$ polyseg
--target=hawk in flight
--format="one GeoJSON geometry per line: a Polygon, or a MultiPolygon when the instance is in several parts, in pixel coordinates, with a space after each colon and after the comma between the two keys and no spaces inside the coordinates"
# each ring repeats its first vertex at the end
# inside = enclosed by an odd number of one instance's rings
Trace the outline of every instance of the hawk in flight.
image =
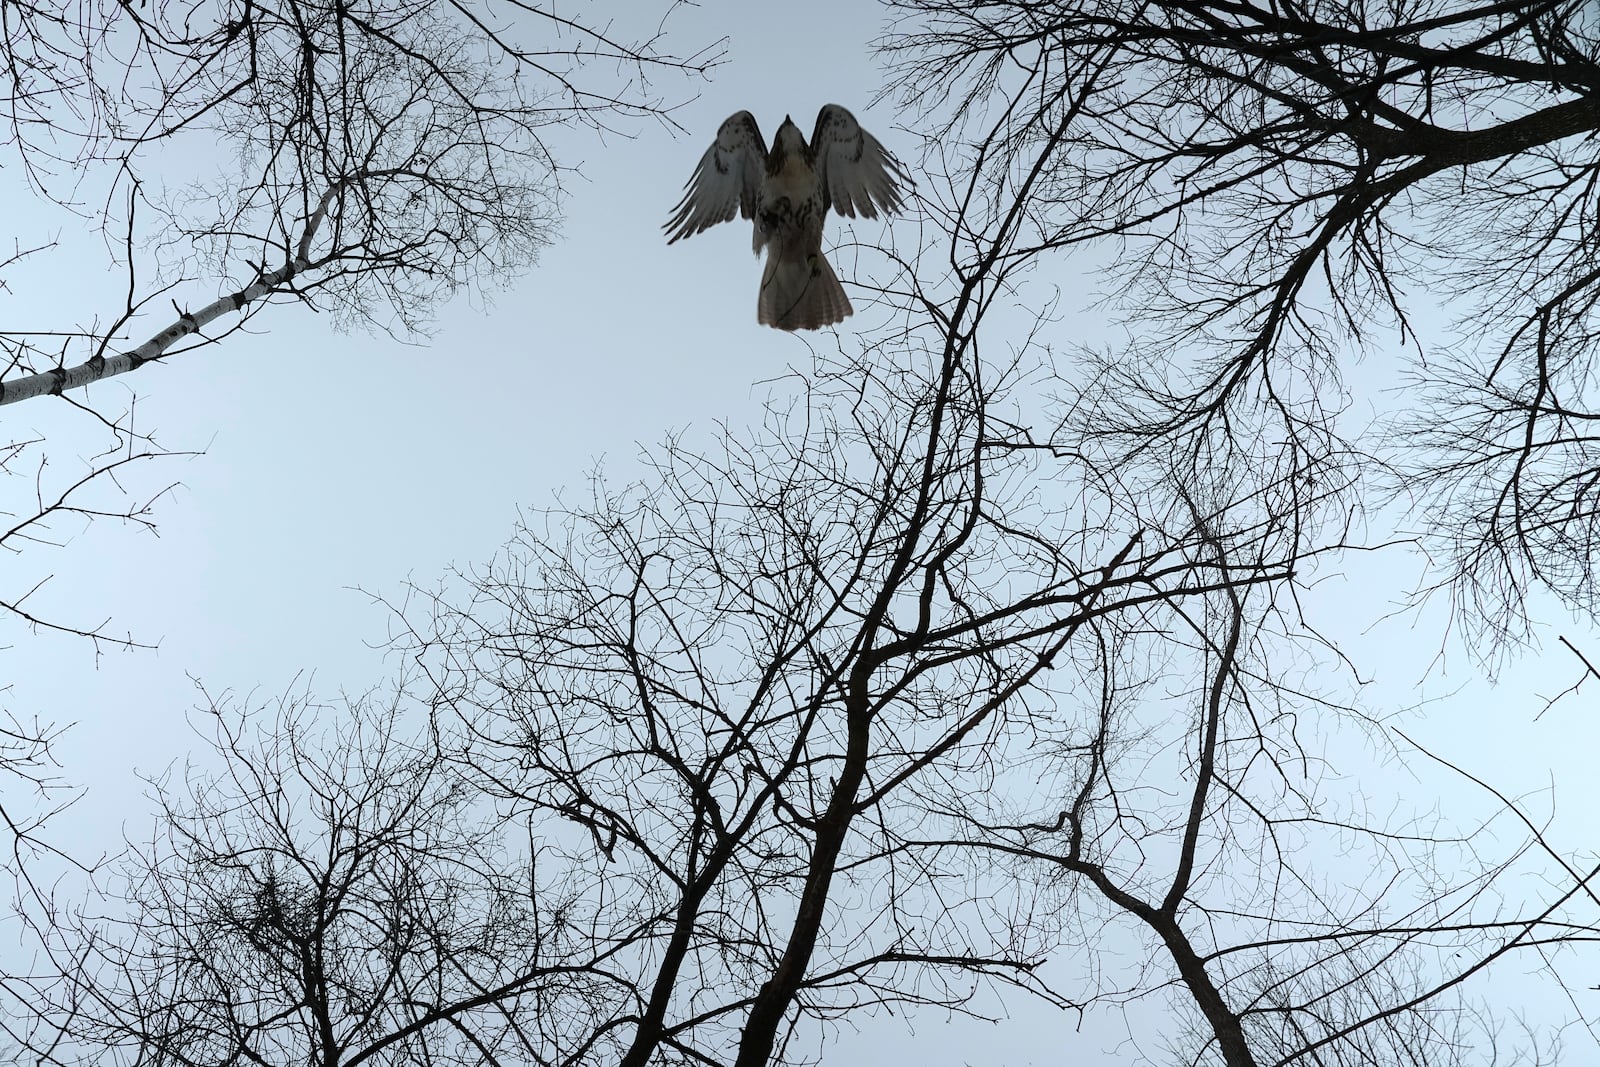
{"type": "Polygon", "coordinates": [[[841,106],[829,104],[820,109],[810,144],[788,116],[778,129],[770,152],[750,111],[738,111],[720,126],[716,141],[700,160],[666,229],[670,235],[669,244],[739,215],[754,220],[753,251],[768,250],[758,300],[758,322],[785,330],[814,329],[839,322],[852,313],[852,306],[821,248],[823,221],[830,207],[844,215],[876,218],[879,210],[898,212],[903,204],[901,186],[911,181],[901,164],[841,106]]]}

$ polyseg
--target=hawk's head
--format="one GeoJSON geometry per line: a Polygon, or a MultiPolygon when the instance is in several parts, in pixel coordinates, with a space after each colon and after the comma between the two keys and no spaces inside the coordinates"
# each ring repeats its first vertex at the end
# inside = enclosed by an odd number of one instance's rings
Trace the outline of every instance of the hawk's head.
{"type": "Polygon", "coordinates": [[[785,154],[792,153],[805,154],[808,148],[803,134],[787,114],[784,121],[777,131],[774,141],[774,148],[785,154]]]}
{"type": "Polygon", "coordinates": [[[800,161],[808,166],[812,165],[812,153],[802,133],[787,115],[782,125],[778,128],[771,148],[766,157],[766,170],[768,175],[776,175],[783,171],[790,157],[800,161]]]}

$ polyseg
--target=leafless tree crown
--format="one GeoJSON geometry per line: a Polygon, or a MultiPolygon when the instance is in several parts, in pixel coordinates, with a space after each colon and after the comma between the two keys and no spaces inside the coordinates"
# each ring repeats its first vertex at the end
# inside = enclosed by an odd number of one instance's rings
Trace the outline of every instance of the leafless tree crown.
{"type": "MultiPolygon", "coordinates": [[[[1319,582],[1372,551],[1413,536],[1446,550],[1435,576],[1483,646],[1519,636],[1520,603],[1536,587],[1588,605],[1589,314],[1596,17],[1581,4],[966,3],[905,0],[883,47],[909,120],[925,135],[915,223],[838,249],[864,291],[860,332],[777,384],[762,428],[669,437],[626,485],[597,476],[585,501],[527,515],[498,559],[393,601],[399,695],[321,710],[301,698],[243,713],[209,702],[223,773],[161,781],[161,829],[123,866],[118,908],[61,910],[36,926],[54,969],[22,983],[45,1008],[16,1039],[48,1061],[730,1064],[813,1061],[840,1023],[888,1011],[1000,1014],[1023,997],[1059,1013],[1063,1046],[1082,1022],[1149,1012],[1164,1028],[1120,1046],[1130,1062],[1249,1066],[1551,1063],[1563,1043],[1600,1048],[1582,989],[1600,906],[1592,849],[1567,847],[1537,807],[1401,733],[1318,613],[1319,582]],[[1348,419],[1352,359],[1403,347],[1418,400],[1376,431],[1348,419]],[[1478,822],[1394,793],[1393,772],[1449,774],[1483,800],[1478,822]],[[1126,345],[1080,345],[1067,271],[1091,274],[1126,345]],[[1496,997],[1509,970],[1551,994],[1523,1004],[1496,997]],[[1453,338],[1424,327],[1420,300],[1464,316],[1453,338]]],[[[457,220],[416,247],[442,265],[538,235],[496,228],[497,204],[430,186],[435,147],[375,154],[361,124],[334,137],[313,119],[261,134],[238,224],[203,225],[225,257],[270,233],[280,262],[318,264],[304,295],[368,315],[424,299],[382,253],[406,210],[457,220]]],[[[513,92],[442,69],[445,97],[392,113],[405,145],[447,145],[464,176],[505,128],[539,161],[536,124],[489,111],[434,125],[456,94],[513,92]]],[[[261,81],[314,117],[343,62],[341,6],[261,81]]],[[[369,47],[409,55],[466,8],[392,26],[369,47]]],[[[479,71],[528,60],[485,29],[479,71]]],[[[385,101],[408,99],[402,61],[386,83],[385,101]]],[[[210,121],[178,108],[162,124],[210,121]]]]}

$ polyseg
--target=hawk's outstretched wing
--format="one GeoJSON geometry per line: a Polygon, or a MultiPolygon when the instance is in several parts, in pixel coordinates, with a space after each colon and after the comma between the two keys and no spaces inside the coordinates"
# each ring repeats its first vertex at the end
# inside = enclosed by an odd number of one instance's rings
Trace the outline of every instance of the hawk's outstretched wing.
{"type": "Polygon", "coordinates": [[[902,204],[901,184],[910,184],[910,177],[897,160],[871,135],[861,128],[852,114],[840,105],[828,104],[820,110],[810,144],[823,191],[825,209],[829,206],[842,215],[876,218],[879,209],[897,213],[902,204]]]}
{"type": "Polygon", "coordinates": [[[702,158],[686,187],[686,192],[664,229],[670,234],[669,243],[700,232],[720,222],[731,220],[737,211],[745,218],[754,218],[767,157],[767,148],[753,115],[747,111],[740,111],[726,120],[719,129],[716,141],[702,158]]]}

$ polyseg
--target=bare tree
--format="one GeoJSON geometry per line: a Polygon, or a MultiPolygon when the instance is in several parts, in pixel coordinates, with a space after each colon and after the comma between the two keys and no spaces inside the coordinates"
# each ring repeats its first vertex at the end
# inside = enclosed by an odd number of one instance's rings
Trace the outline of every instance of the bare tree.
{"type": "MultiPolygon", "coordinates": [[[[82,415],[38,434],[14,418],[0,445],[0,549],[28,555],[0,586],[0,615],[29,633],[48,631],[85,638],[92,650],[144,648],[149,639],[115,627],[107,617],[70,617],[50,602],[49,553],[95,525],[155,531],[155,506],[174,484],[157,460],[176,456],[139,417],[136,398],[72,395],[78,387],[216,343],[274,304],[304,304],[328,313],[335,325],[418,334],[435,304],[467,286],[488,292],[529,268],[558,217],[563,170],[544,138],[558,126],[629,132],[643,120],[669,123],[681,84],[716,65],[720,45],[695,56],[673,57],[658,47],[664,22],[647,23],[635,39],[613,22],[589,26],[563,4],[450,2],[122,2],[89,0],[75,5],[8,4],[0,18],[0,166],[17,182],[6,192],[13,251],[0,262],[0,292],[54,254],[83,256],[82,241],[54,239],[63,220],[91,233],[96,253],[121,270],[121,292],[84,292],[69,322],[15,319],[33,305],[14,299],[0,333],[0,405],[51,394],[82,415]],[[22,210],[30,194],[40,210],[22,210]]],[[[23,811],[20,788],[58,731],[43,721],[0,755],[7,813],[23,811]]],[[[15,830],[15,861],[46,845],[26,818],[15,830]]],[[[23,905],[45,904],[20,867],[23,905]]]]}
{"type": "Polygon", "coordinates": [[[444,759],[423,717],[406,716],[406,702],[369,696],[338,707],[319,705],[300,692],[271,705],[241,709],[229,700],[208,703],[201,714],[220,768],[191,767],[153,782],[159,810],[155,832],[120,862],[104,911],[62,914],[48,936],[67,977],[33,990],[47,1021],[28,1037],[28,1051],[42,1063],[206,1064],[284,1062],[319,1064],[522,1062],[529,1050],[577,1024],[577,1004],[609,984],[603,951],[560,918],[578,903],[558,882],[547,881],[538,860],[444,759]],[[564,1016],[550,1014],[548,1001],[559,995],[564,1016]]]}
{"type": "Polygon", "coordinates": [[[1347,547],[1339,524],[1308,543],[1303,518],[1343,499],[1349,486],[1309,484],[1244,463],[1205,474],[1152,457],[1108,466],[1102,453],[1031,440],[1016,417],[1044,371],[919,356],[898,337],[862,358],[819,367],[792,408],[776,406],[761,437],[724,436],[714,452],[669,443],[639,487],[594,486],[592,504],[528,520],[497,563],[401,607],[399,647],[429,670],[438,721],[462,732],[456,758],[487,793],[529,821],[552,862],[589,883],[581,923],[602,944],[628,946],[593,1044],[564,1062],[804,1062],[827,1022],[883,1006],[971,1011],[1019,995],[1079,1013],[1159,1000],[1192,1021],[1194,1062],[1357,1064],[1425,1054],[1430,1063],[1475,1063],[1492,1041],[1537,1058],[1550,1042],[1540,1030],[1518,1045],[1466,983],[1499,961],[1593,938],[1595,870],[1543,869],[1529,843],[1502,848],[1491,827],[1455,829],[1444,820],[1379,814],[1331,786],[1327,736],[1373,731],[1362,710],[1339,706],[1311,679],[1340,665],[1293,606],[1298,572],[1347,547]],[[1110,977],[1131,939],[1148,953],[1131,978],[1110,977]],[[1532,870],[1552,877],[1548,894],[1517,895],[1511,883],[1532,870]]]}
{"type": "Polygon", "coordinates": [[[123,254],[128,277],[126,305],[105,316],[106,328],[64,333],[87,358],[67,367],[63,351],[37,349],[31,335],[8,335],[0,404],[60,392],[214,341],[274,300],[305,302],[333,313],[337,323],[415,332],[437,300],[468,284],[490,289],[525,270],[547,237],[559,206],[560,168],[540,133],[561,124],[608,128],[620,121],[668,120],[671,108],[653,89],[652,75],[704,73],[718,53],[680,59],[658,52],[653,40],[629,44],[537,4],[509,4],[506,12],[470,3],[329,3],[292,0],[282,5],[225,2],[201,7],[86,3],[72,26],[25,5],[5,44],[14,75],[51,89],[16,93],[6,104],[20,155],[37,162],[44,149],[21,133],[38,126],[80,147],[72,163],[107,166],[99,222],[123,254]],[[235,155],[233,174],[157,189],[142,170],[196,144],[235,155]],[[113,337],[146,321],[149,303],[199,281],[214,291],[136,345],[118,352],[113,337]],[[630,68],[620,89],[594,67],[630,68]]]}
{"type": "MultiPolygon", "coordinates": [[[[658,52],[654,39],[632,44],[535,4],[511,4],[505,12],[469,3],[339,4],[293,2],[281,5],[219,3],[197,9],[86,4],[84,37],[107,51],[82,62],[100,80],[63,81],[57,91],[73,103],[98,104],[107,116],[83,131],[84,160],[114,164],[113,192],[136,193],[161,246],[176,250],[154,264],[165,268],[196,261],[215,269],[204,277],[266,284],[270,293],[334,289],[325,299],[350,321],[383,320],[410,327],[425,313],[428,300],[470,281],[489,284],[526,266],[557,206],[559,164],[540,141],[540,131],[573,123],[603,130],[649,118],[669,123],[672,106],[656,90],[653,75],[705,73],[719,53],[681,59],[658,52]],[[143,188],[142,164],[171,161],[163,146],[191,137],[235,154],[235,173],[213,183],[153,190],[143,188]],[[132,47],[118,51],[108,42],[121,33],[132,47]]],[[[108,197],[102,219],[114,235],[129,221],[108,197]]],[[[53,133],[80,108],[59,108],[42,116],[53,133]]]]}
{"type": "MultiPolygon", "coordinates": [[[[1018,418],[1039,375],[892,344],[818,369],[791,406],[775,405],[764,434],[725,434],[712,451],[669,442],[639,486],[595,486],[592,504],[530,518],[495,564],[398,607],[396,647],[420,668],[409,720],[372,701],[337,710],[292,700],[247,731],[225,708],[214,715],[227,774],[195,780],[190,802],[169,782],[158,838],[135,859],[123,913],[63,925],[53,947],[73,980],[51,992],[64,1039],[34,1044],[57,1059],[214,1064],[257,1053],[268,1059],[676,1063],[805,1061],[827,1023],[880,1008],[971,1010],[1021,994],[1072,1012],[1162,996],[1198,1024],[1198,1061],[1369,1063],[1428,1050],[1431,1062],[1470,1062],[1495,1022],[1451,998],[1460,983],[1500,957],[1590,937],[1593,915],[1488,914],[1506,859],[1436,825],[1375,822],[1328,791],[1306,717],[1340,712],[1292,680],[1326,652],[1286,606],[1296,570],[1315,561],[1271,485],[1230,470],[1205,487],[1155,463],[1100,469],[1097,456],[1029,442],[1018,418]],[[1109,963],[1061,973],[1056,955],[1090,959],[1131,922],[1149,935],[1153,956],[1134,985],[1111,980],[1109,963]],[[446,910],[399,887],[459,886],[446,910]],[[1423,967],[1440,945],[1462,955],[1436,973],[1423,967]],[[498,837],[514,827],[527,852],[505,851],[498,837]],[[1366,879],[1332,874],[1357,854],[1366,879]],[[1434,1040],[1448,1031],[1464,1045],[1437,1055],[1434,1040]]],[[[1593,872],[1574,871],[1546,904],[1586,903],[1593,872]]]]}
{"type": "MultiPolygon", "coordinates": [[[[529,269],[560,212],[563,167],[545,140],[557,126],[628,130],[647,119],[669,124],[674,106],[657,85],[703,74],[718,61],[718,50],[679,59],[658,49],[659,27],[633,42],[547,6],[526,3],[238,2],[138,5],[91,0],[66,12],[29,4],[8,9],[0,51],[13,90],[0,103],[12,135],[4,149],[25,167],[29,192],[99,232],[105,255],[122,270],[123,285],[114,305],[82,307],[68,323],[16,322],[0,329],[0,405],[75,389],[219,342],[273,304],[305,304],[327,313],[334,325],[418,335],[438,302],[467,287],[489,293],[529,269]]],[[[170,483],[128,488],[134,502],[124,505],[114,484],[132,464],[165,452],[127,403],[90,405],[73,397],[99,441],[84,445],[83,470],[69,469],[62,454],[70,446],[16,435],[0,448],[4,471],[40,479],[10,507],[9,547],[68,516],[114,515],[148,527],[151,504],[170,483]]],[[[33,218],[14,211],[18,252],[0,267],[0,283],[53,253],[53,241],[24,232],[33,218]]],[[[33,612],[24,589],[4,597],[5,609],[18,620],[111,638],[105,628],[33,612]]]]}
{"type": "Polygon", "coordinates": [[[1593,422],[1595,173],[1592,138],[1600,126],[1600,26],[1583,0],[1504,4],[1410,0],[1384,5],[1099,2],[953,4],[938,0],[894,0],[905,21],[883,43],[897,64],[896,91],[943,135],[955,135],[1026,78],[1037,90],[991,145],[987,165],[1022,155],[1055,127],[1059,110],[1038,104],[1065,90],[1087,101],[1047,169],[1048,194],[1035,200],[1043,244],[1104,250],[1114,265],[1105,296],[1130,311],[1121,319],[1139,337],[1128,382],[1149,394],[1137,420],[1168,442],[1218,423],[1232,405],[1260,400],[1279,408],[1285,437],[1316,436],[1341,406],[1343,368],[1362,345],[1409,346],[1415,354],[1403,420],[1389,441],[1362,443],[1400,468],[1424,536],[1437,547],[1466,624],[1482,637],[1522,636],[1522,595],[1543,585],[1585,612],[1593,609],[1593,422]],[[1417,330],[1415,316],[1439,305],[1460,317],[1455,331],[1417,330]]]}
{"type": "MultiPolygon", "coordinates": [[[[107,617],[71,617],[50,602],[49,554],[94,524],[155,531],[155,506],[174,486],[158,459],[192,454],[163,446],[130,399],[74,396],[77,387],[219,342],[273,304],[300,303],[328,312],[335,325],[415,334],[425,328],[430,308],[466,286],[489,292],[529,268],[559,213],[562,166],[544,140],[559,125],[626,130],[645,120],[672,122],[661,82],[705,74],[720,52],[677,58],[659,49],[659,24],[634,41],[547,4],[451,2],[123,3],[89,0],[77,5],[9,4],[0,20],[1,151],[21,180],[6,194],[15,252],[0,262],[0,289],[62,250],[39,228],[72,221],[98,234],[96,250],[122,270],[121,293],[85,293],[70,322],[16,320],[0,325],[0,404],[53,394],[82,413],[76,423],[56,421],[48,440],[14,419],[0,443],[0,546],[8,557],[27,551],[26,566],[9,568],[0,595],[0,615],[28,632],[49,631],[86,638],[93,650],[145,647],[150,639],[115,627],[107,617]],[[30,193],[41,212],[20,210],[30,193]]],[[[11,301],[9,315],[34,314],[26,301],[11,301]]]]}
{"type": "Polygon", "coordinates": [[[460,757],[491,793],[529,814],[545,835],[584,830],[565,863],[626,879],[632,891],[587,920],[608,942],[642,936],[636,990],[615,1005],[614,1057],[626,1063],[803,1060],[809,1025],[896,1001],[969,1010],[982,979],[1080,1011],[1167,993],[1199,1025],[1198,1055],[1229,1064],[1368,1061],[1420,1051],[1447,1029],[1460,1039],[1438,1062],[1469,1062],[1500,1025],[1458,986],[1498,959],[1592,936],[1591,872],[1564,870],[1549,897],[1497,911],[1507,861],[1479,834],[1373,817],[1325,791],[1325,755],[1307,738],[1309,716],[1371,728],[1302,677],[1339,659],[1297,613],[1296,584],[1324,558],[1361,547],[1348,539],[1355,471],[1327,428],[1309,423],[1285,451],[1263,448],[1256,434],[1282,425],[1283,407],[1232,404],[1227,428],[1190,452],[1151,448],[1130,429],[1114,434],[1115,367],[1067,378],[1034,334],[998,365],[978,351],[1048,245],[1036,241],[1034,204],[1087,96],[1061,92],[1056,126],[996,170],[964,169],[925,205],[947,241],[948,275],[927,251],[878,288],[899,323],[857,357],[826,361],[755,441],[728,435],[713,455],[670,444],[637,490],[595,487],[593,505],[525,525],[501,562],[468,578],[468,597],[430,596],[400,644],[431,668],[439,709],[468,730],[460,757]],[[1098,965],[1077,989],[1047,964],[1053,947],[1098,954],[1102,927],[1132,924],[1152,945],[1150,966],[1129,986],[1108,981],[1098,965]],[[1355,853],[1369,877],[1330,887],[1328,869],[1355,853]],[[1040,402],[1040,387],[1060,394],[1055,413],[1040,402]]]}
{"type": "MultiPolygon", "coordinates": [[[[1075,999],[1106,1006],[1154,999],[1191,1023],[1180,1053],[1158,1047],[1173,1034],[1131,1035],[1145,1062],[1219,1063],[1229,1065],[1546,1062],[1557,1037],[1552,1029],[1507,1027],[1522,1005],[1496,1002],[1483,977],[1494,964],[1520,956],[1519,973],[1543,971],[1553,992],[1571,987],[1572,977],[1550,957],[1595,940],[1600,866],[1575,867],[1503,796],[1499,813],[1485,824],[1460,826],[1432,811],[1374,810],[1373,783],[1342,789],[1328,741],[1360,724],[1321,694],[1317,676],[1335,673],[1301,621],[1272,603],[1273,591],[1228,589],[1133,628],[1111,619],[1096,626],[1098,656],[1079,660],[1081,689],[1099,694],[1098,709],[1040,730],[1034,760],[1051,786],[961,797],[943,810],[960,835],[917,844],[943,856],[966,849],[1014,863],[1018,876],[1052,888],[1067,913],[1065,943],[1087,953],[1140,944],[1154,972],[1126,987],[1101,982],[1075,999]],[[1528,874],[1542,879],[1539,892],[1518,891],[1515,883],[1528,874]]],[[[1233,537],[1214,539],[1219,563],[1239,548],[1233,537]]]]}
{"type": "Polygon", "coordinates": [[[1281,562],[1221,572],[1189,557],[1187,545],[1082,525],[1072,552],[1034,535],[1030,504],[1010,491],[1039,460],[1031,450],[1009,448],[987,412],[1012,376],[976,381],[958,359],[931,352],[903,371],[891,359],[851,361],[812,381],[810,397],[792,412],[775,409],[769,434],[755,440],[726,439],[714,455],[669,446],[648,485],[618,494],[597,486],[595,508],[526,524],[502,561],[472,579],[466,602],[433,597],[406,646],[433,669],[439,709],[469,731],[460,757],[491,794],[526,812],[543,838],[574,841],[565,864],[627,892],[593,892],[584,924],[606,943],[636,942],[635,988],[617,1001],[607,1034],[619,1062],[770,1062],[804,1021],[894,1002],[963,1006],[978,983],[1020,987],[1065,1005],[1037,976],[1039,932],[1024,917],[1027,901],[971,872],[910,855],[903,828],[925,821],[930,794],[948,802],[952,776],[965,792],[1004,778],[1005,737],[1025,734],[1042,681],[1092,620],[1230,585],[1270,581],[1281,562]]]}
{"type": "MultiPolygon", "coordinates": [[[[926,848],[980,847],[1057,873],[1091,949],[1107,915],[1135,920],[1199,1026],[1194,1059],[1228,1063],[1490,1062],[1500,1023],[1465,991],[1493,962],[1593,940],[1594,869],[1550,848],[1535,825],[1503,853],[1484,835],[1430,821],[1389,823],[1328,796],[1323,745],[1308,743],[1309,723],[1381,721],[1381,713],[1324,696],[1341,658],[1300,613],[1299,583],[1353,548],[1350,523],[1402,521],[1364,501],[1398,470],[1428,537],[1447,543],[1460,620],[1493,642],[1524,633],[1520,600],[1534,580],[1587,607],[1592,592],[1587,511],[1579,499],[1594,464],[1586,431],[1588,255],[1595,24],[1582,4],[1467,5],[965,4],[909,0],[883,46],[896,66],[892,89],[925,126],[930,163],[984,174],[948,207],[952,249],[982,242],[985,200],[1023,215],[1028,235],[1005,253],[1038,269],[1072,251],[1104,269],[1101,295],[1136,341],[1113,354],[1084,353],[1051,385],[1061,417],[1038,436],[1059,455],[1084,456],[1084,481],[1120,486],[1121,507],[1188,515],[1218,565],[1258,564],[1268,543],[1294,572],[1264,589],[1221,589],[1174,619],[1130,629],[1108,619],[1081,681],[1103,706],[1053,737],[1058,793],[952,804],[949,814],[965,831],[926,848]],[[1384,436],[1342,425],[1344,365],[1388,335],[1412,345],[1429,410],[1384,436]],[[1417,333],[1406,290],[1437,282],[1433,293],[1473,317],[1451,345],[1417,333]],[[1506,872],[1524,862],[1548,862],[1553,889],[1526,897],[1508,891],[1506,872]],[[1332,887],[1319,866],[1342,852],[1365,877],[1332,887]],[[1152,689],[1189,700],[1185,714],[1150,706],[1152,689]]],[[[1549,1037],[1534,1034],[1521,1054],[1545,1056],[1549,1037]]],[[[1570,998],[1574,978],[1556,971],[1552,988],[1570,998]]]]}

